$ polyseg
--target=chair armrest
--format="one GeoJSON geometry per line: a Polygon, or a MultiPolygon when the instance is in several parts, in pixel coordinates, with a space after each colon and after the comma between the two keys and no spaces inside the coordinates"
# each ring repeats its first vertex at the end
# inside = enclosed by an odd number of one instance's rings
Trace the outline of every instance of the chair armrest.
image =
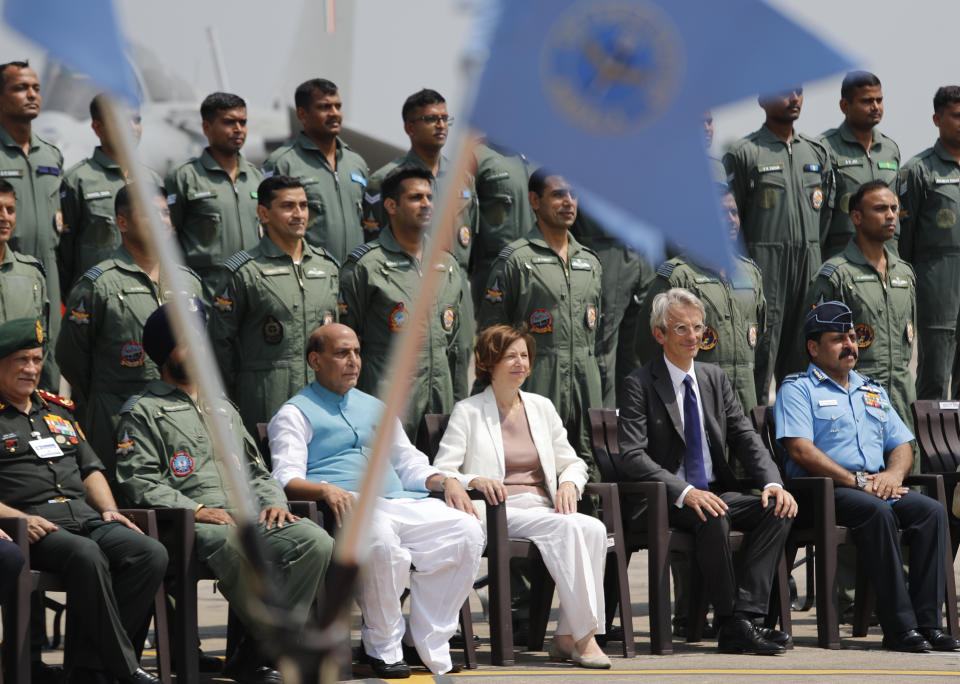
{"type": "Polygon", "coordinates": [[[27,523],[26,518],[20,517],[10,517],[6,518],[0,518],[0,529],[7,533],[22,551],[26,554],[29,548],[29,541],[27,531],[27,523]]]}
{"type": "Polygon", "coordinates": [[[311,520],[322,527],[324,521],[320,514],[317,501],[288,501],[288,505],[290,510],[294,515],[311,520]]]}
{"type": "Polygon", "coordinates": [[[946,499],[946,491],[944,477],[940,474],[919,474],[906,477],[903,482],[903,486],[917,486],[924,490],[924,494],[937,500],[949,511],[950,507],[946,499]]]}
{"type": "Polygon", "coordinates": [[[143,532],[147,535],[155,539],[159,540],[159,530],[156,513],[155,509],[131,508],[123,508],[118,511],[128,518],[143,532]]]}
{"type": "Polygon", "coordinates": [[[622,525],[619,486],[615,483],[586,483],[583,494],[593,494],[599,496],[601,504],[601,518],[605,525],[608,533],[615,533],[622,525]]]}

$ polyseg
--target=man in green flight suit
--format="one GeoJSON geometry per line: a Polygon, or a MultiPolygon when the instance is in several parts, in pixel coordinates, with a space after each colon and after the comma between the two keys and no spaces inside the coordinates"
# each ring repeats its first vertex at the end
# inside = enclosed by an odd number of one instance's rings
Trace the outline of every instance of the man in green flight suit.
{"type": "Polygon", "coordinates": [[[960,86],[945,86],[938,89],[933,100],[934,108],[933,122],[939,131],[939,139],[934,145],[915,156],[903,168],[899,190],[901,231],[900,254],[915,270],[918,307],[917,335],[919,343],[916,394],[918,399],[946,399],[956,346],[956,329],[960,303],[960,218],[960,86]]]}
{"type": "MultiPolygon", "coordinates": [[[[737,271],[732,278],[701,266],[682,255],[661,263],[656,270],[656,277],[648,290],[639,315],[640,321],[649,321],[653,299],[660,293],[676,287],[687,289],[702,301],[705,308],[704,331],[697,356],[697,360],[717,365],[727,373],[740,404],[746,415],[758,404],[754,380],[756,348],[765,331],[766,307],[761,272],[753,260],[740,256],[737,261],[737,271]]],[[[740,225],[737,207],[730,189],[724,184],[721,191],[723,214],[732,241],[738,241],[740,225]]],[[[662,353],[662,348],[650,334],[645,332],[636,336],[636,354],[641,366],[662,353]]]]}
{"type": "MultiPolygon", "coordinates": [[[[809,289],[805,305],[808,310],[824,301],[841,301],[851,309],[857,335],[858,351],[857,371],[886,389],[893,407],[908,427],[914,425],[911,407],[916,398],[914,384],[909,368],[913,350],[917,312],[916,284],[913,268],[889,248],[898,224],[899,201],[884,179],[877,179],[861,185],[849,201],[850,217],[856,229],[855,236],[842,253],[826,261],[809,289]]],[[[919,472],[919,459],[915,459],[914,472],[919,472]]]]}
{"type": "Polygon", "coordinates": [[[9,244],[17,223],[17,211],[15,191],[12,184],[0,178],[0,322],[24,317],[42,320],[45,331],[49,332],[49,304],[46,294],[46,282],[43,266],[39,260],[34,257],[16,252],[9,244]]]}
{"type": "Polygon", "coordinates": [[[645,257],[623,245],[619,240],[611,236],[586,212],[578,211],[577,218],[570,230],[579,242],[596,253],[602,266],[601,304],[598,325],[596,354],[601,376],[604,408],[615,408],[620,405],[621,392],[624,379],[639,366],[633,347],[638,331],[646,328],[638,326],[639,302],[643,302],[644,294],[654,277],[654,268],[645,257]]]}
{"type": "Polygon", "coordinates": [[[598,472],[591,450],[588,408],[603,406],[601,378],[596,356],[597,328],[602,313],[601,304],[602,269],[599,258],[591,249],[580,244],[568,231],[577,217],[578,201],[569,184],[560,176],[541,168],[533,173],[529,182],[529,201],[537,217],[536,228],[501,251],[490,275],[479,308],[478,325],[482,329],[495,324],[527,325],[537,341],[537,361],[523,387],[527,391],[538,393],[551,399],[563,420],[571,444],[588,465],[591,481],[598,481],[598,472]]]}
{"type": "Polygon", "coordinates": [[[758,130],[734,144],[723,159],[740,216],[744,240],[748,253],[761,269],[767,306],[767,333],[758,341],[755,376],[757,400],[762,406],[768,403],[771,377],[775,376],[778,385],[786,374],[799,368],[791,368],[795,341],[800,338],[804,312],[800,309],[809,283],[821,265],[820,240],[829,223],[833,189],[833,177],[826,148],[814,139],[795,131],[794,122],[799,118],[803,101],[803,88],[796,87],[788,91],[760,96],[759,102],[766,114],[765,124],[758,130]]]}
{"type": "Polygon", "coordinates": [[[271,683],[282,681],[279,675],[267,662],[257,644],[263,640],[264,626],[249,598],[256,595],[258,580],[248,572],[227,493],[228,479],[212,450],[212,438],[201,413],[213,410],[225,412],[232,431],[242,443],[242,466],[250,476],[250,484],[261,508],[258,529],[267,557],[271,559],[279,591],[302,624],[322,582],[332,554],[333,540],[313,522],[291,514],[281,485],[271,478],[253,438],[244,430],[240,416],[226,400],[216,407],[205,407],[198,399],[197,387],[186,369],[186,346],[175,342],[168,320],[168,305],[163,305],[148,318],[143,333],[145,351],[160,369],[161,379],[151,381],[139,394],[133,395],[122,409],[117,434],[117,481],[122,492],[138,506],[165,508],[188,508],[195,512],[197,557],[214,572],[220,589],[252,638],[254,644],[240,643],[224,667],[223,674],[241,682],[271,683]]]}
{"type": "Polygon", "coordinates": [[[476,163],[475,180],[478,209],[478,226],[472,253],[471,291],[475,307],[479,306],[480,297],[495,259],[500,250],[512,241],[526,235],[534,226],[534,216],[528,200],[528,186],[530,171],[526,156],[499,149],[487,142],[476,146],[473,151],[476,163]]]}
{"type": "Polygon", "coordinates": [[[395,335],[405,327],[409,317],[408,308],[417,298],[423,268],[432,268],[445,271],[437,298],[433,305],[406,417],[402,422],[407,435],[414,440],[424,413],[450,413],[456,400],[453,375],[458,351],[458,339],[465,329],[463,298],[460,273],[453,255],[444,252],[437,264],[425,265],[421,261],[425,247],[425,233],[433,214],[432,177],[429,171],[416,167],[401,167],[385,178],[381,190],[390,222],[374,242],[361,245],[351,253],[341,271],[340,321],[353,329],[360,340],[364,363],[357,385],[360,390],[378,396],[380,385],[391,381],[385,374],[389,354],[395,335]]]}
{"type": "MultiPolygon", "coordinates": [[[[40,112],[42,103],[39,80],[27,62],[10,62],[0,65],[0,178],[12,184],[17,197],[18,229],[9,246],[19,253],[33,256],[43,264],[46,282],[46,291],[51,313],[59,313],[61,291],[56,252],[63,226],[60,202],[60,189],[63,161],[61,151],[32,132],[32,122],[40,112]]],[[[59,387],[59,371],[53,358],[47,358],[44,364],[41,386],[57,391],[59,387]]],[[[50,315],[48,331],[50,339],[55,339],[60,329],[60,315],[50,315]]]]}
{"type": "MultiPolygon", "coordinates": [[[[151,206],[139,211],[134,210],[132,187],[123,184],[116,193],[114,210],[122,243],[113,255],[87,270],[69,293],[64,323],[56,343],[55,355],[66,378],[86,401],[81,421],[90,436],[90,443],[105,467],[105,475],[111,483],[115,481],[115,434],[121,408],[129,397],[142,389],[148,381],[159,377],[159,369],[144,353],[142,333],[146,320],[161,304],[173,296],[150,242],[149,211],[157,212],[162,226],[172,233],[168,210],[162,188],[155,186],[151,206]]],[[[184,296],[201,298],[203,287],[196,273],[184,267],[183,276],[188,288],[184,296]]]]}
{"type": "Polygon", "coordinates": [[[261,235],[257,219],[257,188],[264,176],[239,153],[246,139],[247,116],[245,100],[233,94],[217,92],[205,97],[200,108],[203,130],[209,144],[200,157],[191,159],[172,168],[165,181],[172,222],[187,264],[205,280],[228,258],[237,251],[254,247],[261,235]]]}
{"type": "MultiPolygon", "coordinates": [[[[146,634],[155,592],[162,582],[169,561],[162,544],[144,534],[119,512],[101,465],[74,418],[70,400],[36,388],[43,359],[44,334],[39,319],[23,318],[0,323],[0,429],[4,442],[4,456],[0,464],[0,516],[26,518],[32,569],[58,573],[64,581],[68,597],[64,665],[69,682],[119,682],[123,684],[159,684],[160,680],[140,668],[137,653],[146,634]]],[[[35,679],[39,668],[34,664],[33,672],[35,679]]]]}
{"type": "Polygon", "coordinates": [[[263,181],[258,188],[258,217],[266,233],[255,248],[237,253],[225,262],[226,279],[214,290],[210,324],[210,332],[228,394],[236,401],[240,415],[252,435],[257,435],[257,423],[267,423],[283,403],[312,381],[313,373],[302,352],[314,328],[338,320],[339,264],[321,248],[312,246],[305,240],[310,207],[304,187],[296,178],[277,174],[263,181]]]}
{"type": "MultiPolygon", "coordinates": [[[[111,256],[121,244],[121,236],[116,226],[114,208],[116,193],[131,179],[129,169],[122,168],[118,162],[117,139],[105,114],[105,94],[99,94],[90,101],[91,126],[100,141],[92,156],[76,164],[65,172],[61,188],[61,202],[64,220],[64,228],[58,252],[61,282],[68,293],[76,279],[88,269],[111,256]]],[[[130,109],[128,117],[135,139],[139,141],[142,131],[140,111],[130,109]]],[[[151,169],[144,169],[145,174],[156,186],[162,186],[162,178],[151,169]]]]}
{"type": "MultiPolygon", "coordinates": [[[[444,97],[434,90],[422,89],[407,98],[402,107],[404,129],[411,142],[411,150],[377,170],[371,177],[364,201],[364,230],[372,236],[390,224],[390,217],[384,205],[386,198],[381,189],[384,178],[399,167],[412,166],[429,170],[435,179],[431,182],[433,194],[437,194],[438,184],[450,172],[449,162],[441,153],[454,118],[449,116],[444,97]]],[[[454,392],[457,400],[464,398],[468,393],[468,368],[471,361],[474,319],[474,309],[468,274],[472,247],[478,224],[478,216],[474,177],[468,173],[462,178],[449,180],[456,183],[458,210],[455,225],[442,228],[455,230],[450,249],[458,263],[461,279],[463,320],[459,323],[464,331],[458,340],[453,369],[454,392]]]]}
{"type": "MultiPolygon", "coordinates": [[[[846,118],[839,127],[824,132],[819,141],[828,149],[836,187],[832,218],[821,246],[824,261],[842,252],[854,236],[855,228],[849,216],[849,200],[862,184],[875,179],[883,180],[893,192],[897,191],[900,163],[900,149],[894,141],[876,130],[884,112],[881,82],[874,74],[864,71],[853,71],[846,74],[841,86],[840,108],[846,118]]],[[[899,223],[895,234],[885,247],[894,254],[898,253],[899,223]]]]}
{"type": "Polygon", "coordinates": [[[369,173],[367,162],[339,137],[342,127],[342,102],[336,85],[329,80],[317,78],[301,83],[295,91],[296,115],[303,129],[294,141],[279,148],[269,155],[262,168],[264,175],[281,174],[297,178],[306,190],[310,213],[307,225],[306,239],[311,245],[325,249],[340,263],[344,262],[348,253],[364,241],[361,212],[364,191],[369,173]]]}

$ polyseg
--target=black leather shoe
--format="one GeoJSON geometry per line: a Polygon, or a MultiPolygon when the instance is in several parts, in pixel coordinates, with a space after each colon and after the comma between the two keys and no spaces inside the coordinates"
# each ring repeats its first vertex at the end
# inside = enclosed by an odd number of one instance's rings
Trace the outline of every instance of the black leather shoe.
{"type": "Polygon", "coordinates": [[[283,680],[279,672],[268,665],[258,664],[251,659],[239,658],[234,658],[223,667],[222,676],[232,679],[240,684],[282,684],[283,680]]]}
{"type": "Polygon", "coordinates": [[[624,639],[624,634],[622,626],[608,626],[605,634],[598,634],[594,636],[598,644],[602,647],[606,646],[610,642],[622,642],[624,639]]]}
{"type": "Polygon", "coordinates": [[[932,646],[933,650],[942,651],[951,651],[960,649],[960,639],[955,638],[938,628],[920,628],[920,632],[932,646]]]}
{"type": "Polygon", "coordinates": [[[792,644],[792,639],[790,635],[782,631],[773,628],[763,627],[756,627],[756,630],[759,635],[766,640],[786,648],[792,644]]]}
{"type": "Polygon", "coordinates": [[[387,663],[382,660],[368,656],[367,658],[376,676],[382,679],[392,679],[409,678],[411,673],[410,667],[404,660],[394,663],[387,663]]]}
{"type": "Polygon", "coordinates": [[[731,618],[719,629],[717,637],[718,641],[718,651],[722,653],[741,653],[761,655],[777,655],[786,652],[784,646],[774,643],[763,638],[753,624],[748,620],[741,618],[731,618]]]}
{"type": "Polygon", "coordinates": [[[930,651],[934,648],[928,640],[916,630],[909,630],[898,634],[890,636],[885,634],[882,641],[883,648],[896,651],[912,653],[918,653],[930,651]]]}
{"type": "Polygon", "coordinates": [[[425,666],[415,646],[412,646],[402,643],[403,660],[410,666],[425,666]]]}
{"type": "Polygon", "coordinates": [[[138,667],[134,672],[126,677],[120,678],[119,679],[120,684],[161,684],[161,680],[157,677],[149,673],[138,667]]]}

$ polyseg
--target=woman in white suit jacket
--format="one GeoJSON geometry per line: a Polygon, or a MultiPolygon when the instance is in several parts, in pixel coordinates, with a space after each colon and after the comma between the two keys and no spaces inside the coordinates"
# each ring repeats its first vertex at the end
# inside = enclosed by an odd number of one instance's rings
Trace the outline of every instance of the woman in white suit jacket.
{"type": "Polygon", "coordinates": [[[575,512],[587,478],[587,467],[570,445],[559,415],[549,398],[519,390],[529,373],[536,346],[529,334],[502,324],[480,332],[475,347],[477,380],[488,387],[481,393],[456,403],[433,465],[466,486],[481,491],[492,505],[506,500],[508,534],[512,537],[530,539],[537,547],[556,584],[560,604],[558,626],[550,647],[551,658],[567,658],[584,667],[609,668],[610,663],[593,636],[604,627],[603,575],[607,536],[605,526],[598,519],[575,512]]]}

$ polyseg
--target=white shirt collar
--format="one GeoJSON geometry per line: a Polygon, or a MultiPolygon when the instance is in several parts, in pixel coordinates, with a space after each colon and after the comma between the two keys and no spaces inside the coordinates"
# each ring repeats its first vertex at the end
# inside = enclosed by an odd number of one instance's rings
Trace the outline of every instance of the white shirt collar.
{"type": "Polygon", "coordinates": [[[695,372],[695,362],[692,362],[689,372],[682,370],[670,361],[664,353],[664,360],[672,382],[675,391],[678,391],[683,384],[684,380],[687,376],[691,377],[695,388],[697,383],[695,372]]]}

